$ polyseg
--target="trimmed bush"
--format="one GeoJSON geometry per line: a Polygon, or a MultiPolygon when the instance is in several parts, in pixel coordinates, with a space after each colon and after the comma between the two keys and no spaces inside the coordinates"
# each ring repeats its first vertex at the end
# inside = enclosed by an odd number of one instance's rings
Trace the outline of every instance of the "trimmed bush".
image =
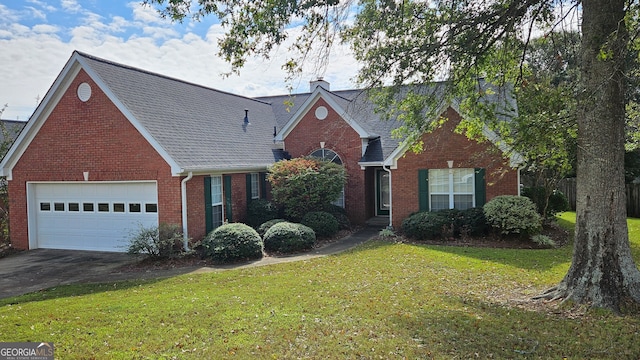
{"type": "Polygon", "coordinates": [[[255,199],[250,201],[247,207],[247,218],[246,220],[248,225],[256,229],[262,224],[269,220],[276,219],[278,216],[278,210],[276,206],[268,200],[264,199],[255,199]]]}
{"type": "Polygon", "coordinates": [[[176,224],[168,224],[162,223],[156,227],[145,227],[141,226],[136,232],[132,234],[129,240],[129,245],[127,249],[127,253],[136,255],[141,254],[145,254],[153,258],[172,258],[180,256],[185,253],[183,243],[183,235],[181,227],[176,224]]]}
{"type": "Polygon", "coordinates": [[[451,225],[449,218],[445,215],[434,212],[419,212],[411,215],[403,221],[401,227],[404,234],[409,237],[419,240],[433,239],[440,238],[443,233],[443,229],[451,225]]]}
{"type": "Polygon", "coordinates": [[[257,231],[261,238],[264,238],[265,233],[274,225],[281,222],[286,222],[286,220],[284,219],[273,219],[265,222],[258,227],[257,231]]]}
{"type": "Polygon", "coordinates": [[[484,205],[484,213],[488,223],[495,229],[504,235],[512,234],[533,235],[540,232],[542,225],[542,220],[536,209],[535,205],[529,198],[521,196],[503,195],[494,198],[484,205]]]}
{"type": "Polygon", "coordinates": [[[554,217],[557,213],[569,210],[569,205],[567,197],[559,190],[555,190],[549,195],[548,204],[546,204],[545,189],[544,187],[526,187],[522,189],[522,195],[531,199],[534,203],[539,214],[549,219],[554,217]],[[545,205],[547,206],[545,214],[545,205]]]}
{"type": "Polygon", "coordinates": [[[313,211],[315,212],[310,212],[305,215],[302,220],[301,223],[311,228],[315,233],[317,237],[325,238],[330,237],[334,235],[338,232],[339,228],[339,224],[335,217],[331,214],[327,212],[321,211],[313,211]]]}
{"type": "Polygon", "coordinates": [[[458,234],[466,234],[472,236],[482,236],[488,234],[491,227],[487,222],[486,218],[484,214],[484,209],[480,207],[466,209],[460,212],[460,229],[458,230],[458,234]]]}
{"type": "Polygon", "coordinates": [[[333,204],[329,204],[324,206],[323,211],[327,212],[334,216],[338,222],[340,229],[350,229],[351,225],[350,221],[346,214],[346,210],[342,207],[333,204]]]}
{"type": "Polygon", "coordinates": [[[220,226],[207,235],[202,243],[205,255],[218,262],[231,262],[241,260],[258,259],[263,256],[263,242],[257,231],[245,224],[241,223],[231,223],[220,226]]]}
{"type": "Polygon", "coordinates": [[[287,222],[279,222],[270,227],[264,236],[264,243],[265,251],[269,252],[288,253],[311,249],[316,239],[314,231],[305,225],[287,222]]]}

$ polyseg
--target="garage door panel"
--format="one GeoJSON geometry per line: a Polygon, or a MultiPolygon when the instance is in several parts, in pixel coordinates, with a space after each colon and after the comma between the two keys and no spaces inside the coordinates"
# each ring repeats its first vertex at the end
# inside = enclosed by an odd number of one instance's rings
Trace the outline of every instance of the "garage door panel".
{"type": "Polygon", "coordinates": [[[33,184],[31,203],[35,210],[35,224],[29,228],[35,229],[37,247],[46,248],[111,251],[124,252],[132,233],[142,227],[158,226],[158,212],[145,212],[145,204],[157,204],[157,187],[155,182],[138,182],[132,183],[120,182],[118,183],[41,183],[33,184]],[[41,207],[41,203],[48,204],[41,207]],[[46,211],[40,209],[45,207],[46,211]]]}

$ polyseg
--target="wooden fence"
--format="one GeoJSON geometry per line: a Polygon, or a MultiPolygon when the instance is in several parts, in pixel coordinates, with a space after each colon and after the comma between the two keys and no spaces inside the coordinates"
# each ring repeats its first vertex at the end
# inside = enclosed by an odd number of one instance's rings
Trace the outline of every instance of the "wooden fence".
{"type": "MultiPolygon", "coordinates": [[[[626,187],[627,211],[627,217],[633,217],[640,218],[640,184],[627,184],[626,187]]],[[[576,179],[574,178],[562,179],[558,185],[558,189],[564,193],[568,200],[571,210],[575,211],[576,207],[576,179]]]]}

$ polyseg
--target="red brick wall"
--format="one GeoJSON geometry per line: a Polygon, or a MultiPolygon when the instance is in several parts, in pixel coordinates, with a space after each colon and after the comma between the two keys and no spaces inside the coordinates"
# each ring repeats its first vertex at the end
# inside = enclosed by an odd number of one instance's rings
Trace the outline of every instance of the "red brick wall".
{"type": "Polygon", "coordinates": [[[181,224],[181,209],[180,178],[171,176],[170,167],[97,86],[83,70],[72,83],[16,165],[13,170],[13,177],[8,186],[10,202],[10,224],[12,244],[19,249],[28,249],[26,189],[26,181],[83,181],[83,172],[89,171],[89,181],[156,180],[158,188],[159,222],[181,224]],[[92,96],[86,103],[81,102],[76,95],[77,88],[81,82],[90,83],[92,90],[92,96]]]}
{"type": "Polygon", "coordinates": [[[345,188],[345,201],[347,214],[353,223],[363,223],[366,219],[365,202],[364,172],[357,163],[362,158],[362,147],[360,138],[356,131],[331,108],[323,99],[319,99],[310,109],[297,125],[285,138],[285,148],[293,158],[310,155],[314,151],[321,148],[320,142],[325,142],[325,149],[330,149],[339,155],[348,173],[348,179],[345,188]],[[323,120],[318,120],[315,116],[315,109],[319,106],[325,106],[329,111],[328,116],[323,120]]]}
{"type": "Polygon", "coordinates": [[[443,115],[450,120],[431,133],[425,134],[422,138],[424,142],[424,151],[418,155],[410,151],[398,160],[398,169],[392,170],[393,212],[393,223],[395,227],[399,227],[402,221],[411,213],[419,210],[418,185],[418,169],[444,169],[448,168],[447,160],[454,160],[454,168],[486,168],[486,194],[487,201],[498,195],[518,195],[518,179],[517,170],[510,168],[508,160],[504,158],[498,149],[489,142],[480,143],[470,140],[465,135],[453,133],[455,128],[459,123],[462,117],[454,110],[449,108],[443,115]]]}

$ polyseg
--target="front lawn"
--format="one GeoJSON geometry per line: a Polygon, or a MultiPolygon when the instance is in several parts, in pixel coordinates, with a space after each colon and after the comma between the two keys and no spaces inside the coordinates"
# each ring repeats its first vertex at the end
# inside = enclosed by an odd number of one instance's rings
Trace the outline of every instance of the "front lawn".
{"type": "MultiPolygon", "coordinates": [[[[299,262],[204,274],[190,274],[163,280],[68,286],[0,301],[0,342],[49,341],[54,343],[57,359],[220,359],[224,358],[313,359],[378,359],[469,358],[530,359],[640,358],[640,316],[617,317],[600,311],[578,312],[531,304],[527,299],[560,281],[569,266],[571,246],[550,250],[500,249],[414,245],[375,241],[340,255],[299,262]]],[[[634,255],[640,261],[640,219],[629,219],[634,255]]],[[[568,227],[575,221],[573,213],[565,213],[560,219],[568,227]]]]}

